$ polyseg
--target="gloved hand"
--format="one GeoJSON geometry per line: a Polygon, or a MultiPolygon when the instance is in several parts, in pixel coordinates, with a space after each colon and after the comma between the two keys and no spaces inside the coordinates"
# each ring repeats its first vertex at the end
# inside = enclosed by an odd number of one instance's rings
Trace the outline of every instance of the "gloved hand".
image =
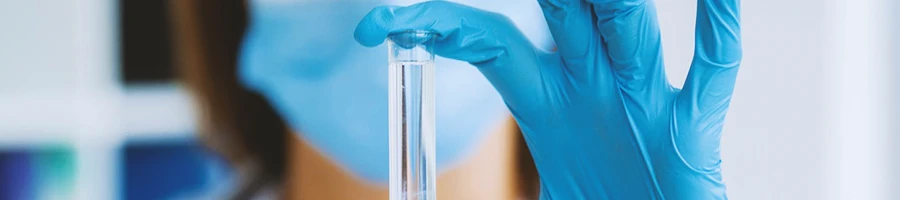
{"type": "Polygon", "coordinates": [[[697,19],[695,56],[683,90],[670,86],[664,72],[659,28],[653,1],[627,0],[541,0],[540,4],[559,50],[551,53],[534,48],[518,29],[504,16],[453,3],[438,1],[427,2],[405,7],[380,7],[373,10],[358,24],[353,37],[364,46],[378,46],[389,33],[411,29],[435,30],[439,35],[435,44],[435,53],[441,56],[466,61],[476,66],[499,92],[521,128],[540,174],[542,199],[727,199],[720,171],[719,140],[741,58],[739,18],[739,0],[699,0],[697,19]]]}

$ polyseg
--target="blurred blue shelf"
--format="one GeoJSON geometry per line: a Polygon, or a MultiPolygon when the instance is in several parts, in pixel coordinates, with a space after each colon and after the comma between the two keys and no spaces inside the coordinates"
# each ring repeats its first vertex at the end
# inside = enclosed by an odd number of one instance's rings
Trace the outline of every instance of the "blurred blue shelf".
{"type": "Polygon", "coordinates": [[[153,142],[128,142],[121,148],[119,162],[120,160],[120,198],[132,200],[176,199],[190,199],[200,197],[210,198],[208,192],[228,182],[230,171],[225,162],[194,140],[185,140],[183,141],[153,142]]]}

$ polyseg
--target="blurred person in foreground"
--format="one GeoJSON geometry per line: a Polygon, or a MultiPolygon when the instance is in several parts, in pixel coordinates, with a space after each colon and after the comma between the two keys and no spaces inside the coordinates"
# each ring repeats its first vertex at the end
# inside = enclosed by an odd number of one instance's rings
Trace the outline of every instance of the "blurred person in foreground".
{"type": "MultiPolygon", "coordinates": [[[[186,80],[197,96],[206,120],[205,139],[239,168],[244,181],[234,198],[275,197],[294,199],[386,199],[388,170],[387,113],[387,64],[384,48],[364,48],[380,45],[388,34],[413,29],[437,31],[435,54],[459,61],[437,60],[436,64],[438,199],[726,199],[720,168],[719,139],[741,57],[738,0],[699,1],[695,58],[683,90],[670,86],[664,72],[659,29],[653,2],[634,0],[538,0],[557,48],[552,53],[536,47],[507,16],[443,0],[404,6],[376,6],[392,2],[346,1],[290,1],[258,0],[212,4],[195,1],[173,1],[178,27],[186,80]]],[[[511,7],[521,3],[500,1],[511,7]]]]}

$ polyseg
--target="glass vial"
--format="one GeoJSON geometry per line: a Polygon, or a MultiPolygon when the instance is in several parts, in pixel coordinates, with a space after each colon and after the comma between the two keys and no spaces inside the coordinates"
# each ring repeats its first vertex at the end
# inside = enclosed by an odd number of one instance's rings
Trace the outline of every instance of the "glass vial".
{"type": "Polygon", "coordinates": [[[390,200],[431,200],[436,199],[435,160],[435,141],[434,56],[432,49],[435,34],[429,31],[411,30],[389,35],[387,39],[389,51],[389,105],[390,175],[390,200]]]}

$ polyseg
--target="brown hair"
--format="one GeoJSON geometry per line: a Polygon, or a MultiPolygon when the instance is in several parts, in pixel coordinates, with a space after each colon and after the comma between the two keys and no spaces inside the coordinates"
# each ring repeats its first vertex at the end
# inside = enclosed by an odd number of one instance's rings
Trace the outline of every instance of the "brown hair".
{"type": "Polygon", "coordinates": [[[259,95],[243,88],[236,77],[238,52],[247,22],[245,1],[237,0],[224,1],[214,0],[171,0],[170,3],[175,42],[180,78],[194,94],[201,116],[201,125],[200,136],[206,145],[223,156],[238,169],[242,179],[240,189],[231,197],[237,199],[247,199],[263,186],[279,182],[285,173],[286,159],[286,127],[270,105],[259,95]]]}
{"type": "MultiPolygon", "coordinates": [[[[200,136],[209,147],[223,156],[240,171],[243,178],[239,190],[232,196],[236,199],[247,199],[263,186],[281,183],[281,178],[286,175],[288,129],[273,109],[263,97],[242,87],[237,79],[237,58],[247,21],[246,3],[241,0],[169,0],[176,45],[176,58],[180,67],[180,76],[194,95],[201,113],[202,130],[200,136]]],[[[517,158],[519,165],[517,172],[521,179],[520,189],[528,199],[536,199],[539,188],[537,174],[530,153],[522,137],[518,137],[517,158]]]]}

